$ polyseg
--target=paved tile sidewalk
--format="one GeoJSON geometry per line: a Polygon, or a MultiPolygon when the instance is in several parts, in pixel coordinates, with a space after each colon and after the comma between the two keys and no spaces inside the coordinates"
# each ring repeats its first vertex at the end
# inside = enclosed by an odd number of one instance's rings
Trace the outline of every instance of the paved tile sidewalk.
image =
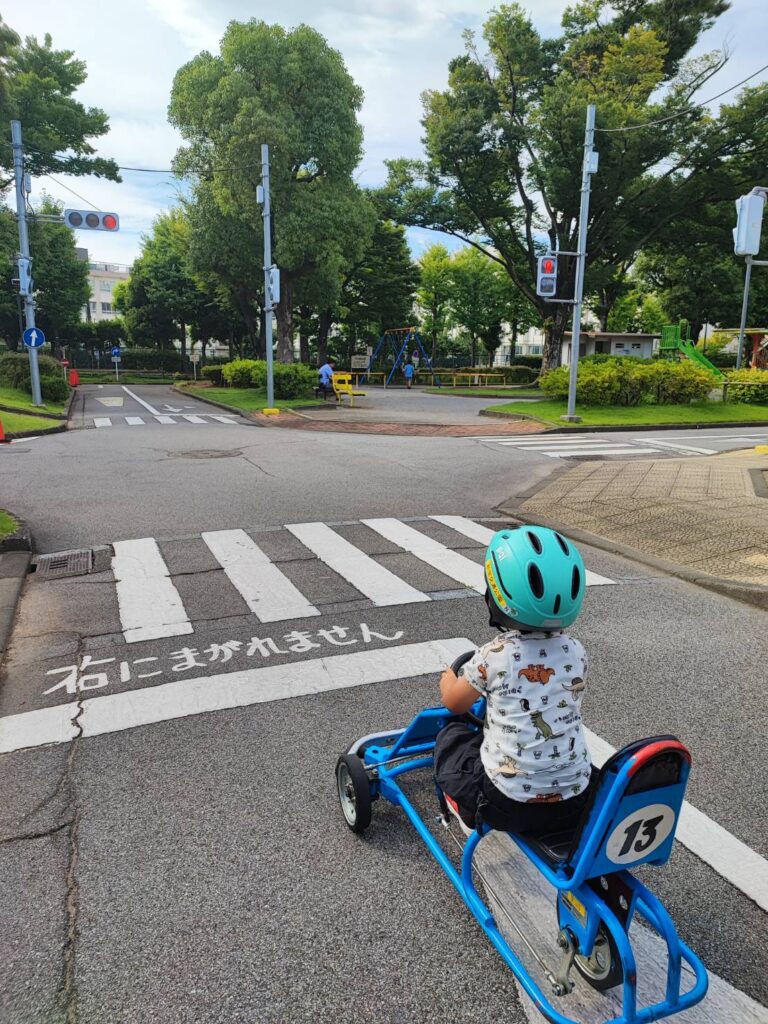
{"type": "Polygon", "coordinates": [[[744,583],[768,586],[768,498],[757,495],[750,470],[763,472],[768,483],[768,457],[752,451],[706,458],[680,460],[584,463],[560,475],[518,508],[525,517],[540,515],[571,528],[581,529],[697,572],[744,583]]]}

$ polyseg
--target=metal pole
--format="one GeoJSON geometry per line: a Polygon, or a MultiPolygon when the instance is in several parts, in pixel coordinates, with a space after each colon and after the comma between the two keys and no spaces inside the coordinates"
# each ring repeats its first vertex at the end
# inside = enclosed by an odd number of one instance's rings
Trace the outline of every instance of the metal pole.
{"type": "Polygon", "coordinates": [[[589,104],[587,110],[583,160],[576,271],[574,297],[568,401],[567,415],[561,419],[571,422],[579,422],[580,418],[575,415],[577,375],[580,345],[581,314],[586,255],[587,229],[591,183],[591,175],[594,171],[593,162],[593,146],[596,108],[594,104],[589,104]]]}
{"type": "Polygon", "coordinates": [[[264,263],[265,321],[265,342],[267,369],[267,408],[273,408],[274,402],[273,357],[272,344],[272,320],[273,308],[270,284],[270,270],[272,262],[271,247],[271,215],[269,181],[269,148],[267,144],[262,144],[261,148],[262,168],[262,184],[264,196],[263,205],[264,263]]]}
{"type": "MultiPolygon", "coordinates": [[[[26,216],[26,206],[24,194],[24,171],[21,126],[20,121],[12,120],[11,126],[13,157],[16,191],[17,216],[19,239],[19,291],[24,304],[26,329],[35,327],[34,297],[31,292],[31,264],[26,216]]],[[[41,393],[37,349],[28,345],[28,353],[30,365],[31,387],[33,404],[40,407],[43,403],[41,393]]]]}
{"type": "Polygon", "coordinates": [[[748,314],[750,284],[753,259],[752,255],[746,255],[746,261],[745,280],[743,298],[738,345],[736,367],[736,369],[740,369],[742,362],[746,323],[748,314]]]}

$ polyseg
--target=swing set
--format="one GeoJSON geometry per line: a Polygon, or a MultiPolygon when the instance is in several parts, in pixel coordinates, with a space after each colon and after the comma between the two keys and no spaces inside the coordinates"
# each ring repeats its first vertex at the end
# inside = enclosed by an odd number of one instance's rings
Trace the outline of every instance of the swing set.
{"type": "Polygon", "coordinates": [[[440,379],[434,374],[431,361],[424,347],[418,330],[414,327],[404,327],[386,330],[379,340],[369,359],[367,368],[361,378],[361,384],[365,383],[367,377],[372,371],[378,360],[385,357],[388,351],[393,355],[393,365],[385,380],[384,387],[389,386],[398,370],[403,368],[409,360],[412,345],[414,355],[420,354],[425,369],[431,373],[436,384],[440,387],[440,379]]]}

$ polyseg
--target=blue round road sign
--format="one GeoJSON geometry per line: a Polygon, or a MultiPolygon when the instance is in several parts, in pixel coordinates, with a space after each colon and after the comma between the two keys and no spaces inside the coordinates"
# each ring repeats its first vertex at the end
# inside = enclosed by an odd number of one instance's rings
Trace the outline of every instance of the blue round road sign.
{"type": "Polygon", "coordinates": [[[44,332],[39,328],[33,327],[31,328],[27,328],[23,333],[23,341],[25,345],[31,348],[40,348],[45,342],[45,337],[44,332]]]}
{"type": "Polygon", "coordinates": [[[119,357],[121,353],[121,350],[119,346],[116,346],[112,348],[111,353],[112,357],[119,357]]]}

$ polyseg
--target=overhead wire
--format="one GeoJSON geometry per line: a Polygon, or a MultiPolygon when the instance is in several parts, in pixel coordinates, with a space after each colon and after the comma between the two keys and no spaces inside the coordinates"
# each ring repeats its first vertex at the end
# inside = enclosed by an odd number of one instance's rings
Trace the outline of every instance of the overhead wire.
{"type": "Polygon", "coordinates": [[[768,69],[768,63],[739,82],[714,96],[702,101],[687,109],[665,117],[638,124],[615,128],[596,128],[595,132],[608,133],[619,133],[637,130],[668,122],[688,115],[735,90],[762,72],[768,69]]]}

